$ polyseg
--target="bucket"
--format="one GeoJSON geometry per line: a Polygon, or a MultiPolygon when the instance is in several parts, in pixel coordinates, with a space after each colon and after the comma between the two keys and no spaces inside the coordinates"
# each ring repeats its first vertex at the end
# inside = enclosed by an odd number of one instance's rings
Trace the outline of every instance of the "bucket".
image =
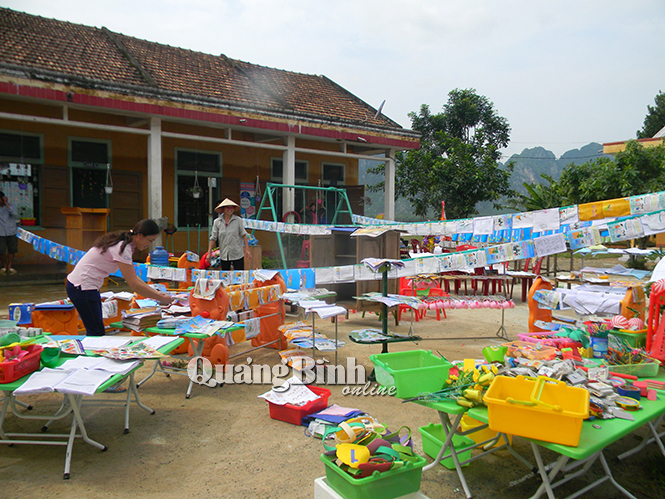
{"type": "Polygon", "coordinates": [[[591,347],[593,351],[593,358],[603,358],[607,355],[608,347],[608,338],[600,338],[591,336],[590,341],[591,339],[591,347]]]}

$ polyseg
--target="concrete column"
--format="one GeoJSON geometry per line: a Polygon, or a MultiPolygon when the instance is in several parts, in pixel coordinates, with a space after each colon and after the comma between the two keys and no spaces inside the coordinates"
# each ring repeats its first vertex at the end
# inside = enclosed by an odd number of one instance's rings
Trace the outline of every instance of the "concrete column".
{"type": "Polygon", "coordinates": [[[389,220],[395,220],[395,151],[391,149],[386,151],[385,174],[384,201],[384,219],[389,220]]]}
{"type": "MultiPolygon", "coordinates": [[[[148,172],[148,218],[159,220],[162,216],[162,157],[161,134],[161,119],[156,117],[150,117],[150,134],[148,137],[148,172]]],[[[155,242],[156,246],[162,245],[162,236],[161,231],[155,242]]]]}
{"type": "MultiPolygon", "coordinates": [[[[287,149],[283,153],[283,183],[287,185],[295,185],[295,136],[288,136],[286,140],[287,149]]],[[[285,188],[282,193],[283,209],[284,213],[295,210],[295,192],[293,188],[285,188]]]]}

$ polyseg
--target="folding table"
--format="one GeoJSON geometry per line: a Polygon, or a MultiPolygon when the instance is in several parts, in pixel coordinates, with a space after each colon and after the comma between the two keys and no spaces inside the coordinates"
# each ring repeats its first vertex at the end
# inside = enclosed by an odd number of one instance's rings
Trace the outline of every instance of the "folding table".
{"type": "Polygon", "coordinates": [[[455,446],[453,439],[454,435],[466,436],[488,428],[487,424],[480,425],[465,431],[458,431],[463,415],[468,412],[472,418],[470,410],[457,404],[455,400],[443,399],[439,401],[413,401],[418,404],[437,411],[441,422],[443,431],[446,437],[441,449],[434,461],[423,468],[423,472],[433,468],[443,459],[445,452],[450,450],[450,456],[454,463],[456,472],[467,499],[471,499],[472,495],[462,469],[463,465],[487,455],[506,448],[511,455],[530,470],[534,468],[533,464],[522,457],[513,449],[507,435],[499,433],[493,438],[459,448],[455,446]],[[484,451],[468,459],[460,462],[458,454],[480,447],[484,451]],[[495,447],[500,441],[504,443],[495,447]]]}
{"type": "MultiPolygon", "coordinates": [[[[84,402],[84,396],[70,393],[63,393],[63,402],[57,411],[50,415],[35,415],[19,412],[17,408],[18,402],[14,395],[14,391],[25,383],[32,373],[10,383],[0,384],[0,389],[4,394],[4,398],[0,412],[0,444],[21,444],[67,446],[63,478],[69,479],[74,439],[81,438],[87,443],[103,451],[107,450],[106,446],[90,438],[87,434],[81,412],[81,408],[84,402]],[[9,433],[4,431],[4,424],[8,409],[16,416],[22,419],[48,421],[42,428],[42,433],[9,433]],[[52,421],[66,418],[69,414],[73,415],[69,434],[52,434],[44,433],[52,421]]],[[[95,395],[102,393],[108,388],[128,378],[130,382],[125,401],[108,399],[100,400],[85,399],[85,405],[110,406],[125,406],[125,433],[129,433],[129,407],[133,398],[137,405],[150,413],[155,414],[154,410],[141,403],[134,379],[134,372],[140,368],[140,365],[127,374],[115,374],[98,388],[95,395]]],[[[170,342],[157,350],[161,353],[168,354],[185,341],[181,338],[175,338],[170,342]]],[[[68,359],[61,357],[60,364],[64,363],[68,359]]]]}
{"type": "MultiPolygon", "coordinates": [[[[665,413],[665,400],[649,401],[642,397],[640,402],[643,408],[629,413],[635,417],[634,421],[617,418],[606,420],[583,421],[579,444],[575,447],[529,439],[543,483],[531,498],[535,499],[546,493],[550,499],[555,499],[553,489],[583,474],[599,459],[605,474],[592,483],[569,495],[567,499],[573,499],[609,480],[617,489],[627,497],[636,499],[631,493],[615,481],[603,452],[608,446],[625,436],[646,425],[649,429],[653,439],[658,442],[661,451],[665,457],[665,449],[656,428],[665,413]],[[560,455],[549,473],[543,462],[539,447],[550,449],[560,455]],[[559,472],[567,472],[578,468],[582,468],[556,481],[555,479],[559,472]],[[570,459],[575,460],[568,465],[570,459]]],[[[488,412],[486,407],[477,407],[469,410],[469,416],[483,422],[488,422],[488,412]]],[[[662,399],[663,394],[659,392],[662,399]]]]}

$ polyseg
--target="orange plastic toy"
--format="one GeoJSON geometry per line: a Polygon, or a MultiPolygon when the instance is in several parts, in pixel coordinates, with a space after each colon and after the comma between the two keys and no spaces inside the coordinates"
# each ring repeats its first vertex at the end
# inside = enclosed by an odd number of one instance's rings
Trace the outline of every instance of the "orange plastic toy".
{"type": "Polygon", "coordinates": [[[33,310],[31,316],[33,327],[42,328],[45,332],[49,332],[55,335],[77,335],[79,330],[78,326],[79,320],[78,313],[74,307],[70,310],[33,310]]]}
{"type": "Polygon", "coordinates": [[[552,310],[539,308],[538,303],[533,298],[537,290],[550,290],[553,288],[552,284],[544,279],[539,275],[534,281],[529,290],[528,295],[528,306],[529,310],[528,327],[528,332],[543,332],[547,330],[535,326],[535,322],[539,320],[546,322],[551,322],[552,318],[552,310]]]}

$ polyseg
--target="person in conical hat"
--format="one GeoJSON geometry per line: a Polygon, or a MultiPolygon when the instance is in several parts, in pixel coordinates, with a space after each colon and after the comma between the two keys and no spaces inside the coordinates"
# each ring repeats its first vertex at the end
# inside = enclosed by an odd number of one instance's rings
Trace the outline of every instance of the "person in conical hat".
{"type": "Polygon", "coordinates": [[[244,270],[245,257],[248,262],[251,258],[248,242],[248,236],[241,218],[233,213],[239,208],[239,205],[227,197],[214,210],[221,215],[214,221],[210,237],[208,249],[208,259],[212,261],[211,257],[213,248],[219,247],[220,270],[226,270],[244,270]]]}

